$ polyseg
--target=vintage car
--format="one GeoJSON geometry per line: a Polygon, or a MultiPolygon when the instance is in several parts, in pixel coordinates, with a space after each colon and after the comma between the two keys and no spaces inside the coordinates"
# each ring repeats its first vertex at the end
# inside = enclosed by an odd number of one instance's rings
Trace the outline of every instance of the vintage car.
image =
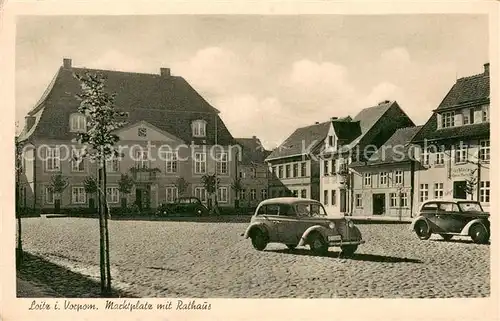
{"type": "Polygon", "coordinates": [[[432,234],[438,234],[445,240],[449,240],[455,235],[470,236],[474,242],[482,244],[488,242],[490,237],[490,230],[489,213],[485,212],[479,202],[470,200],[448,200],[439,199],[435,200],[426,200],[420,207],[419,213],[412,223],[410,229],[415,232],[418,237],[423,240],[429,239],[432,234]]]}
{"type": "Polygon", "coordinates": [[[209,211],[205,205],[201,201],[201,200],[195,197],[181,197],[172,203],[162,204],[158,209],[158,216],[203,216],[208,215],[209,211]]]}
{"type": "Polygon", "coordinates": [[[364,243],[361,233],[351,220],[342,216],[329,217],[321,203],[315,200],[290,197],[266,199],[258,205],[249,225],[244,234],[245,238],[250,238],[254,248],[260,251],[264,250],[269,243],[282,243],[292,250],[298,246],[308,245],[315,254],[323,255],[328,252],[329,247],[340,247],[343,255],[352,255],[357,249],[359,244],[364,243]]]}

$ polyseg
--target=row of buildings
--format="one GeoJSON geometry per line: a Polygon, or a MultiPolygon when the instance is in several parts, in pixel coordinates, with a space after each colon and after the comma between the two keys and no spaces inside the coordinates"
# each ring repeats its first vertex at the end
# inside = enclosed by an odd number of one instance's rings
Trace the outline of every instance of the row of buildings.
{"type": "Polygon", "coordinates": [[[384,101],[375,106],[361,110],[356,116],[332,117],[327,121],[296,129],[277,149],[266,151],[257,137],[234,138],[220,117],[219,112],[204,99],[181,77],[171,75],[169,68],[161,68],[159,74],[144,74],[73,67],[70,58],[65,60],[39,101],[26,116],[25,127],[17,139],[23,143],[23,160],[20,182],[19,201],[22,207],[52,210],[56,202],[63,208],[94,207],[93,198],[85,192],[84,181],[90,176],[97,176],[97,165],[86,159],[78,159],[77,134],[86,130],[86,118],[77,111],[80,102],[75,95],[80,92],[80,85],[73,75],[88,72],[99,72],[105,76],[107,90],[116,93],[116,107],[128,113],[127,126],[117,130],[124,157],[108,161],[108,202],[115,207],[124,202],[137,204],[140,208],[155,208],[161,203],[174,201],[180,195],[195,196],[207,202],[207,194],[201,178],[204,174],[216,173],[220,181],[217,187],[217,199],[220,205],[230,207],[237,203],[246,207],[254,207],[263,199],[270,197],[291,196],[321,200],[330,214],[409,216],[424,199],[452,197],[478,199],[488,208],[490,195],[489,166],[490,151],[489,134],[489,64],[485,64],[483,73],[458,79],[441,103],[423,126],[416,126],[396,101],[384,101]],[[69,186],[56,196],[50,186],[54,175],[65,175],[69,186]],[[135,183],[128,194],[120,193],[121,174],[129,174],[135,183]],[[180,177],[188,184],[183,188],[178,184],[180,177]]]}

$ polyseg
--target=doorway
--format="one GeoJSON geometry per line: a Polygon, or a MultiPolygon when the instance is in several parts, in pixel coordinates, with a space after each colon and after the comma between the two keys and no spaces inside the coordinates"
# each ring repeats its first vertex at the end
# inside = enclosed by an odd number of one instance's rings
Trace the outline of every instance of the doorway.
{"type": "Polygon", "coordinates": [[[460,199],[467,199],[467,182],[465,181],[454,181],[453,184],[453,198],[460,199]]]}
{"type": "Polygon", "coordinates": [[[135,202],[139,209],[150,209],[151,188],[150,186],[143,186],[141,187],[137,187],[135,193],[136,198],[135,196],[136,201],[135,202]]]}
{"type": "Polygon", "coordinates": [[[386,209],[385,200],[385,194],[381,193],[383,194],[373,194],[373,215],[381,215],[385,214],[385,207],[386,209]]]}
{"type": "Polygon", "coordinates": [[[339,194],[340,200],[340,211],[341,213],[345,213],[347,212],[346,208],[347,200],[347,194],[345,189],[340,189],[340,196],[339,194]]]}

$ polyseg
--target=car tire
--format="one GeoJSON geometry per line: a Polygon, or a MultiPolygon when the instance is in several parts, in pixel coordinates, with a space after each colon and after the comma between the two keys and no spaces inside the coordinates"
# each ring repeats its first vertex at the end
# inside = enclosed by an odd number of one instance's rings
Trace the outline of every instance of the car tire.
{"type": "Polygon", "coordinates": [[[257,229],[252,232],[251,237],[252,244],[255,249],[259,251],[263,251],[266,247],[268,243],[268,239],[266,234],[262,231],[259,229],[257,229]]]}
{"type": "Polygon", "coordinates": [[[308,243],[311,250],[314,254],[319,255],[325,255],[328,251],[328,245],[325,241],[321,234],[317,233],[312,233],[308,238],[308,243]]]}
{"type": "Polygon", "coordinates": [[[430,238],[431,234],[432,234],[429,226],[427,222],[423,220],[419,220],[421,221],[416,222],[414,228],[414,230],[418,237],[422,240],[426,240],[430,238]]]}
{"type": "Polygon", "coordinates": [[[286,247],[290,250],[294,250],[297,246],[297,244],[286,244],[286,247]]]}
{"type": "Polygon", "coordinates": [[[475,223],[477,224],[472,225],[469,230],[469,235],[475,243],[480,244],[484,244],[488,242],[489,238],[489,234],[485,227],[481,224],[475,223]]]}
{"type": "Polygon", "coordinates": [[[341,254],[342,256],[346,256],[348,257],[353,255],[356,251],[358,247],[358,245],[343,245],[345,246],[341,246],[341,254]]]}
{"type": "Polygon", "coordinates": [[[440,236],[444,239],[442,240],[449,241],[453,238],[453,235],[451,234],[440,234],[440,236]]]}

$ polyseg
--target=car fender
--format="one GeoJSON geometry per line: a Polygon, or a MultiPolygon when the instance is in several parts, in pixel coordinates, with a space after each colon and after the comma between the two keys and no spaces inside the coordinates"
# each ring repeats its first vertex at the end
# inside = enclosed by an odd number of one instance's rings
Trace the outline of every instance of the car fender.
{"type": "Polygon", "coordinates": [[[480,224],[488,231],[488,230],[484,223],[482,219],[475,219],[467,223],[467,224],[462,230],[460,234],[466,236],[470,235],[469,234],[469,231],[471,226],[477,223],[480,224]]]}
{"type": "Polygon", "coordinates": [[[428,225],[427,219],[425,217],[421,216],[413,220],[411,224],[410,225],[409,229],[412,231],[414,230],[415,226],[416,223],[420,221],[425,221],[428,225]]]}
{"type": "Polygon", "coordinates": [[[268,235],[269,235],[269,232],[267,228],[264,223],[260,222],[256,222],[258,223],[252,223],[246,230],[244,236],[245,240],[247,238],[249,238],[250,232],[255,228],[260,229],[260,230],[268,235]]]}
{"type": "Polygon", "coordinates": [[[327,228],[323,226],[319,225],[316,225],[309,227],[303,234],[298,245],[299,246],[304,246],[306,242],[308,237],[312,232],[316,232],[317,231],[323,235],[325,234],[325,230],[327,230],[327,228]]]}

